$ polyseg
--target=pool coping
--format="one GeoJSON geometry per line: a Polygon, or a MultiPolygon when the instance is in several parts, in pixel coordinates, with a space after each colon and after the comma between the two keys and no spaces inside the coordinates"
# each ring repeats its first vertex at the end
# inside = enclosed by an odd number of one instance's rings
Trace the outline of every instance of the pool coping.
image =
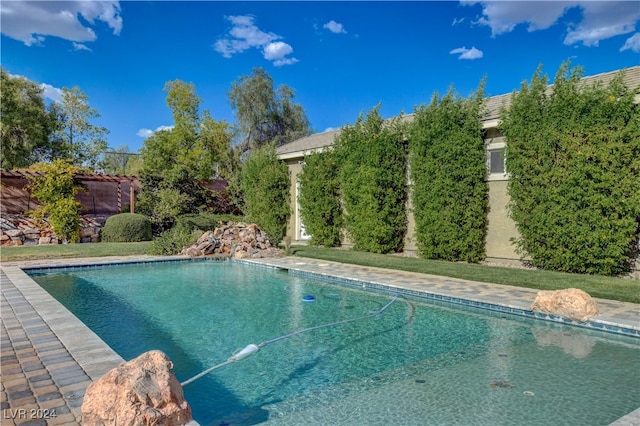
{"type": "Polygon", "coordinates": [[[640,339],[640,305],[631,303],[594,298],[600,310],[600,314],[585,321],[573,320],[557,315],[531,311],[530,308],[539,290],[424,274],[355,265],[297,257],[292,265],[290,258],[246,259],[232,261],[283,269],[294,275],[317,277],[335,283],[353,287],[361,287],[364,283],[370,289],[403,294],[422,298],[432,301],[483,309],[528,318],[554,322],[572,326],[620,334],[640,339]],[[357,277],[353,277],[353,270],[361,270],[357,277]],[[506,293],[517,294],[517,297],[508,298],[506,293]],[[345,267],[351,271],[344,272],[345,267]]]}
{"type": "MultiPolygon", "coordinates": [[[[377,290],[399,292],[436,301],[499,311],[506,313],[590,328],[640,337],[640,305],[595,299],[601,309],[600,319],[592,319],[587,323],[580,323],[553,316],[531,313],[528,307],[538,291],[528,289],[421,274],[297,257],[232,260],[249,265],[287,270],[289,274],[317,277],[344,285],[360,286],[364,285],[377,290]],[[507,297],[510,292],[515,297],[507,297]]],[[[11,283],[47,324],[51,333],[60,341],[90,379],[94,381],[111,369],[125,361],[90,329],[29,277],[25,270],[46,270],[70,267],[102,266],[114,264],[185,261],[190,259],[183,256],[122,256],[105,258],[67,259],[20,262],[0,265],[2,271],[11,283]]],[[[86,387],[64,396],[77,422],[59,423],[55,418],[47,420],[47,424],[78,424],[80,418],[80,407],[76,401],[80,392],[83,396],[86,387]]],[[[615,421],[612,425],[619,426],[640,424],[640,408],[615,421]]],[[[5,403],[9,405],[3,374],[2,385],[3,420],[5,421],[5,403]]],[[[50,371],[54,371],[41,356],[40,362],[50,371]]],[[[1,287],[5,304],[5,286],[1,287]]],[[[22,326],[28,335],[28,327],[22,326]]],[[[198,424],[194,421],[189,424],[194,426],[198,424]]],[[[22,423],[14,419],[14,424],[22,423]]]]}

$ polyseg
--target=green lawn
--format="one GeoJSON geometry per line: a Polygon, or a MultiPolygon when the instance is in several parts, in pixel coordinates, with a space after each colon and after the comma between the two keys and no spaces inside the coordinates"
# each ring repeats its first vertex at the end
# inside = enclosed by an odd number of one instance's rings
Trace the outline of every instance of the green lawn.
{"type": "MultiPolygon", "coordinates": [[[[596,297],[636,303],[640,303],[640,280],[635,280],[592,275],[583,275],[534,270],[525,270],[463,263],[439,261],[360,252],[349,250],[341,250],[307,246],[294,246],[290,249],[293,255],[367,266],[371,266],[453,277],[457,278],[545,290],[552,290],[568,288],[579,288],[596,297]]],[[[103,243],[38,246],[3,247],[0,252],[0,262],[49,259],[133,255],[144,255],[151,242],[139,243],[103,243]]]]}
{"type": "Polygon", "coordinates": [[[594,275],[585,275],[489,266],[473,264],[422,259],[359,252],[351,250],[341,250],[307,246],[292,246],[291,251],[293,255],[352,264],[402,270],[471,280],[544,290],[553,290],[569,288],[578,288],[595,297],[636,303],[640,303],[640,280],[636,280],[594,275]]]}
{"type": "Polygon", "coordinates": [[[98,257],[111,256],[144,255],[151,242],[138,242],[136,243],[94,243],[30,246],[2,247],[0,251],[0,262],[49,259],[62,258],[98,257]]]}

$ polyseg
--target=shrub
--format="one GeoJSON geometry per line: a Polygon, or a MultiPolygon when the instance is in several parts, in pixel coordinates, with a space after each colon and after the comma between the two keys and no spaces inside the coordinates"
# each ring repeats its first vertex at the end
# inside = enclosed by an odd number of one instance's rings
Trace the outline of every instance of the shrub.
{"type": "Polygon", "coordinates": [[[104,242],[131,242],[150,241],[152,238],[152,232],[151,221],[144,215],[133,213],[121,213],[108,218],[101,232],[101,240],[104,242]]]}
{"type": "Polygon", "coordinates": [[[171,228],[175,225],[176,217],[182,214],[205,211],[212,202],[213,198],[212,192],[197,182],[187,177],[180,179],[172,180],[149,174],[144,174],[141,178],[142,188],[137,201],[135,210],[151,219],[154,235],[160,235],[163,231],[171,228]]]}
{"type": "Polygon", "coordinates": [[[361,115],[353,126],[346,126],[336,138],[336,153],[340,166],[339,177],[344,213],[345,228],[354,245],[354,249],[378,253],[396,252],[402,249],[407,228],[406,207],[407,193],[406,178],[407,156],[407,144],[404,137],[404,129],[399,118],[385,122],[378,113],[379,107],[375,107],[365,118],[361,115]]]}
{"type": "Polygon", "coordinates": [[[340,189],[338,177],[338,164],[332,151],[321,153],[315,153],[305,158],[305,164],[298,178],[300,186],[299,202],[300,206],[300,214],[307,234],[311,235],[310,245],[322,245],[328,247],[334,247],[341,244],[342,213],[340,202],[340,189]]]}
{"type": "Polygon", "coordinates": [[[200,233],[191,231],[185,227],[178,225],[164,232],[157,238],[153,240],[146,252],[151,255],[173,255],[178,254],[185,248],[190,246],[197,241],[200,233]]]}
{"type": "Polygon", "coordinates": [[[240,183],[244,194],[245,208],[245,213],[248,219],[257,223],[261,229],[265,231],[273,245],[277,245],[283,239],[290,214],[290,180],[287,166],[278,159],[274,145],[270,144],[251,152],[242,167],[240,183]]]}
{"type": "Polygon", "coordinates": [[[430,105],[417,108],[410,129],[410,149],[413,210],[416,226],[416,240],[420,257],[456,261],[477,262],[485,257],[485,237],[487,225],[488,193],[485,150],[480,119],[484,83],[473,98],[462,99],[451,90],[443,97],[434,96],[430,105]]]}
{"type": "Polygon", "coordinates": [[[29,214],[38,224],[42,224],[44,218],[47,217],[50,225],[57,238],[63,241],[74,242],[80,241],[80,212],[83,206],[75,197],[79,192],[85,189],[75,181],[74,175],[84,170],[63,160],[59,159],[49,164],[45,163],[37,163],[29,169],[43,174],[36,176],[26,176],[29,180],[31,193],[41,204],[36,210],[29,214]]]}
{"type": "Polygon", "coordinates": [[[614,275],[628,271],[635,256],[639,234],[640,198],[640,106],[633,101],[638,92],[625,88],[621,74],[608,84],[583,85],[580,80],[583,71],[579,68],[569,69],[569,63],[564,63],[557,72],[552,93],[547,88],[547,79],[538,68],[530,84],[524,83],[519,91],[513,95],[509,111],[502,111],[501,130],[507,139],[507,169],[511,176],[509,187],[511,214],[517,225],[520,235],[515,244],[521,254],[530,256],[534,265],[546,269],[570,272],[614,275]]]}

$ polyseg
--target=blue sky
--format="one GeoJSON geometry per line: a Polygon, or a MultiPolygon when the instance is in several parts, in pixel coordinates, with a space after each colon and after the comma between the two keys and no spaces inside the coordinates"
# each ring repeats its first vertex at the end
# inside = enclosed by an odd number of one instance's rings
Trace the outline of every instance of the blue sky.
{"type": "Polygon", "coordinates": [[[111,148],[127,145],[132,153],[138,150],[151,131],[173,124],[163,90],[166,81],[178,79],[194,83],[204,108],[217,120],[236,121],[226,95],[233,82],[262,66],[278,84],[285,84],[295,89],[296,101],[303,106],[316,132],[353,123],[358,115],[380,103],[383,117],[412,112],[416,105],[429,102],[435,92],[443,94],[452,86],[466,98],[486,75],[488,96],[510,93],[531,77],[539,63],[551,79],[565,59],[583,67],[586,76],[640,64],[640,2],[591,1],[415,2],[223,2],[119,1],[97,2],[1,1],[1,64],[7,71],[42,84],[49,99],[55,100],[61,88],[79,86],[102,117],[94,122],[109,129],[108,142],[111,148]]]}

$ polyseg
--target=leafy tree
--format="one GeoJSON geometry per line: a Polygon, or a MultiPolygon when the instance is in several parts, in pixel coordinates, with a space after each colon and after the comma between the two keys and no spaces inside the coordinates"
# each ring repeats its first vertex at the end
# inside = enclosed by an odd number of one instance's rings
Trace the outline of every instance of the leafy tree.
{"type": "Polygon", "coordinates": [[[200,112],[200,99],[193,84],[176,80],[167,83],[164,90],[167,94],[167,103],[173,112],[174,126],[170,129],[158,131],[145,140],[141,153],[143,168],[141,175],[142,190],[139,195],[138,208],[140,212],[150,217],[156,234],[173,227],[178,214],[202,212],[214,203],[214,195],[209,190],[199,184],[198,180],[208,180],[228,169],[219,166],[230,156],[231,136],[228,124],[224,121],[215,121],[207,111],[200,112]]]}
{"type": "Polygon", "coordinates": [[[640,211],[640,106],[633,101],[640,91],[625,87],[621,73],[607,85],[600,84],[586,85],[581,82],[582,68],[571,68],[567,61],[558,69],[552,90],[548,90],[547,79],[539,67],[529,84],[525,82],[519,91],[512,96],[510,107],[501,114],[501,130],[507,139],[507,169],[511,176],[509,187],[511,213],[521,235],[515,242],[521,254],[530,256],[534,265],[547,269],[581,273],[618,274],[628,270],[637,253],[640,211]]]}
{"type": "Polygon", "coordinates": [[[290,214],[290,180],[287,166],[277,158],[275,145],[269,144],[250,152],[242,168],[240,181],[245,201],[245,213],[249,220],[255,221],[267,234],[273,244],[277,244],[283,239],[290,214]]]}
{"type": "Polygon", "coordinates": [[[126,175],[139,176],[143,173],[144,165],[141,154],[137,154],[135,155],[127,155],[128,159],[127,160],[125,172],[126,175]]]}
{"type": "Polygon", "coordinates": [[[354,248],[375,253],[385,253],[398,251],[402,249],[407,227],[406,209],[407,191],[406,183],[407,147],[404,128],[400,117],[385,122],[379,114],[379,105],[365,116],[360,115],[354,125],[344,127],[335,142],[337,157],[340,165],[339,176],[344,212],[345,228],[354,243],[354,248]]]}
{"type": "Polygon", "coordinates": [[[88,105],[88,96],[77,87],[62,89],[62,99],[60,104],[52,104],[51,108],[56,117],[52,143],[61,147],[60,157],[67,159],[76,165],[89,167],[94,170],[97,168],[99,159],[107,148],[106,136],[109,132],[106,128],[93,125],[89,121],[100,117],[99,112],[88,105]]]}
{"type": "Polygon", "coordinates": [[[207,207],[213,203],[213,194],[198,182],[187,177],[180,179],[166,179],[160,176],[143,173],[140,178],[142,189],[137,198],[136,211],[150,218],[153,228],[154,235],[158,235],[174,226],[179,215],[190,213],[196,213],[204,211],[207,207]]]}
{"type": "Polygon", "coordinates": [[[248,76],[243,76],[233,83],[228,95],[231,106],[235,110],[239,131],[244,135],[238,147],[240,153],[244,153],[251,149],[255,149],[270,143],[279,146],[310,134],[311,130],[307,116],[301,105],[294,103],[294,90],[284,84],[275,89],[273,79],[263,68],[254,68],[252,74],[248,76]]]}
{"type": "Polygon", "coordinates": [[[421,256],[434,259],[476,262],[485,257],[484,242],[487,225],[488,195],[485,149],[480,118],[482,111],[484,81],[474,96],[463,100],[452,89],[443,97],[434,95],[430,105],[416,108],[410,130],[410,151],[413,209],[416,226],[416,236],[418,249],[421,256]]]}
{"type": "Polygon", "coordinates": [[[0,161],[2,170],[8,170],[27,167],[35,162],[51,159],[51,147],[49,138],[52,128],[52,116],[47,109],[44,101],[43,90],[39,85],[22,77],[13,77],[3,69],[0,69],[2,91],[0,91],[1,145],[0,161]]]}
{"type": "Polygon", "coordinates": [[[107,174],[116,175],[126,175],[128,174],[133,175],[132,168],[137,160],[133,157],[137,157],[140,155],[133,153],[129,153],[127,144],[114,149],[107,148],[107,150],[103,155],[100,165],[103,172],[107,174]]]}
{"type": "Polygon", "coordinates": [[[80,219],[80,212],[83,206],[76,198],[77,194],[85,189],[75,181],[74,175],[86,171],[58,158],[51,163],[38,163],[32,166],[29,170],[42,173],[36,176],[26,175],[30,182],[31,194],[42,204],[35,210],[29,214],[37,223],[42,224],[46,216],[57,238],[63,241],[74,242],[79,241],[80,219]]]}
{"type": "Polygon", "coordinates": [[[158,131],[145,140],[141,153],[146,173],[161,175],[170,180],[176,180],[185,178],[200,179],[212,179],[219,171],[219,163],[223,162],[227,157],[231,143],[231,136],[228,124],[224,121],[217,121],[212,118],[208,111],[200,112],[199,108],[201,100],[195,91],[195,85],[176,80],[167,83],[164,90],[167,94],[167,103],[173,112],[174,126],[170,129],[158,131]]]}
{"type": "Polygon", "coordinates": [[[339,169],[336,157],[332,151],[320,153],[313,153],[305,158],[305,164],[298,177],[300,188],[300,193],[298,201],[300,205],[300,213],[307,233],[311,235],[310,244],[321,245],[328,247],[341,245],[342,211],[340,200],[340,188],[338,176],[339,169]]]}

